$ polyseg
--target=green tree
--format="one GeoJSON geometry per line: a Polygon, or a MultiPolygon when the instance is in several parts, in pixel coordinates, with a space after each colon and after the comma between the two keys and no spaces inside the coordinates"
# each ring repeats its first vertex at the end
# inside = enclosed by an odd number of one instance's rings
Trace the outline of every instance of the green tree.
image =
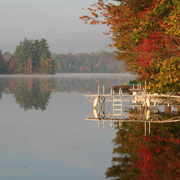
{"type": "Polygon", "coordinates": [[[19,73],[26,73],[27,66],[27,62],[29,58],[32,59],[32,53],[33,41],[31,40],[24,39],[24,41],[19,43],[21,44],[20,45],[16,47],[16,49],[14,55],[16,67],[16,72],[19,73]]]}
{"type": "MultiPolygon", "coordinates": [[[[43,39],[39,40],[34,40],[36,41],[24,39],[24,41],[19,43],[21,44],[17,46],[14,55],[14,60],[16,69],[16,73],[46,73],[46,68],[45,70],[44,64],[46,60],[51,58],[51,52],[49,51],[49,47],[47,43],[47,40],[43,39]],[[33,62],[28,61],[29,59],[33,62]]],[[[53,60],[51,71],[48,71],[48,73],[54,73],[54,62],[53,60]]]]}
{"type": "Polygon", "coordinates": [[[4,57],[3,59],[1,48],[0,51],[0,73],[2,74],[7,72],[6,66],[4,61],[4,57]]]}
{"type": "Polygon", "coordinates": [[[32,58],[33,63],[34,71],[38,72],[40,67],[40,49],[39,40],[35,40],[33,43],[32,58]]]}

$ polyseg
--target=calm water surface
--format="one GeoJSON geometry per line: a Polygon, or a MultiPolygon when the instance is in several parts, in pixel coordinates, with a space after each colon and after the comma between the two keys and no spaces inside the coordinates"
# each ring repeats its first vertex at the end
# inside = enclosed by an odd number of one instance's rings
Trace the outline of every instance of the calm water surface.
{"type": "Polygon", "coordinates": [[[114,75],[102,74],[96,75],[59,74],[52,76],[0,76],[0,109],[1,113],[0,124],[0,180],[28,180],[35,179],[39,180],[60,179],[90,179],[103,179],[105,176],[105,171],[111,164],[113,144],[111,142],[115,135],[116,131],[108,125],[105,131],[97,131],[96,123],[83,121],[91,109],[91,105],[83,95],[88,94],[97,93],[97,85],[105,85],[108,92],[113,85],[123,84],[134,77],[127,75],[114,75]]]}
{"type": "MultiPolygon", "coordinates": [[[[107,94],[110,92],[110,88],[116,85],[121,85],[134,78],[133,76],[125,74],[114,75],[108,74],[84,74],[80,75],[76,74],[59,74],[52,76],[0,76],[0,109],[1,113],[0,122],[0,180],[67,180],[93,180],[104,179],[107,177],[114,179],[162,179],[178,179],[180,174],[180,143],[179,122],[173,123],[169,123],[155,124],[151,126],[151,133],[144,137],[144,124],[140,123],[126,123],[121,127],[115,123],[105,122],[105,131],[101,122],[98,131],[97,122],[85,121],[85,119],[92,109],[92,105],[87,100],[84,95],[89,94],[96,94],[98,85],[105,85],[107,94]]],[[[138,110],[135,108],[131,108],[128,104],[124,111],[126,111],[131,114],[138,110]]],[[[156,112],[165,119],[171,118],[171,114],[162,113],[156,112]]],[[[178,117],[178,111],[176,106],[174,114],[178,117]]]]}

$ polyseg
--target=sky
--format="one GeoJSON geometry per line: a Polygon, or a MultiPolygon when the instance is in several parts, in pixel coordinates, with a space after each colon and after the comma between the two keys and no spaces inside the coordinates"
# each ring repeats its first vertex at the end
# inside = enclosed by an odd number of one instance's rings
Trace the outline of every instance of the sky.
{"type": "Polygon", "coordinates": [[[97,0],[0,0],[0,22],[1,26],[0,31],[0,43],[2,52],[9,52],[14,53],[16,46],[22,41],[26,38],[32,40],[46,38],[51,52],[64,53],[85,53],[98,52],[102,50],[108,50],[108,44],[112,41],[110,37],[104,35],[103,32],[108,32],[108,27],[102,25],[94,26],[85,23],[79,19],[80,16],[89,14],[86,10],[82,10],[82,8],[86,8],[97,2],[97,0]]]}

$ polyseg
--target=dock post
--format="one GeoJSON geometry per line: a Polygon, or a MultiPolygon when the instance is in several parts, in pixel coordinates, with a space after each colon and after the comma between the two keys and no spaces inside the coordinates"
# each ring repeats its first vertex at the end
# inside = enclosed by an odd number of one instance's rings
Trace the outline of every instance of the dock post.
{"type": "Polygon", "coordinates": [[[98,103],[98,119],[99,121],[99,116],[100,110],[99,112],[100,106],[100,99],[99,88],[99,84],[98,87],[98,100],[99,98],[98,103]]]}
{"type": "Polygon", "coordinates": [[[170,107],[168,103],[168,107],[166,104],[165,109],[165,114],[166,112],[169,116],[171,113],[171,105],[170,107]]]}

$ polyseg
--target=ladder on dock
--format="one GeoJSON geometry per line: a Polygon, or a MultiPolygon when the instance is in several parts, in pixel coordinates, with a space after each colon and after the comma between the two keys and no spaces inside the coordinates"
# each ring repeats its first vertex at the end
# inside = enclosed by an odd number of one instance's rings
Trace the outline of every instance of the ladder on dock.
{"type": "Polygon", "coordinates": [[[122,100],[121,100],[117,99],[119,100],[113,99],[113,115],[122,115],[122,100]]]}
{"type": "MultiPolygon", "coordinates": [[[[117,98],[113,97],[113,115],[122,115],[122,99],[117,98]]],[[[119,95],[122,95],[122,90],[123,89],[119,88],[119,95]]],[[[113,96],[114,94],[114,89],[112,92],[113,96]]]]}

